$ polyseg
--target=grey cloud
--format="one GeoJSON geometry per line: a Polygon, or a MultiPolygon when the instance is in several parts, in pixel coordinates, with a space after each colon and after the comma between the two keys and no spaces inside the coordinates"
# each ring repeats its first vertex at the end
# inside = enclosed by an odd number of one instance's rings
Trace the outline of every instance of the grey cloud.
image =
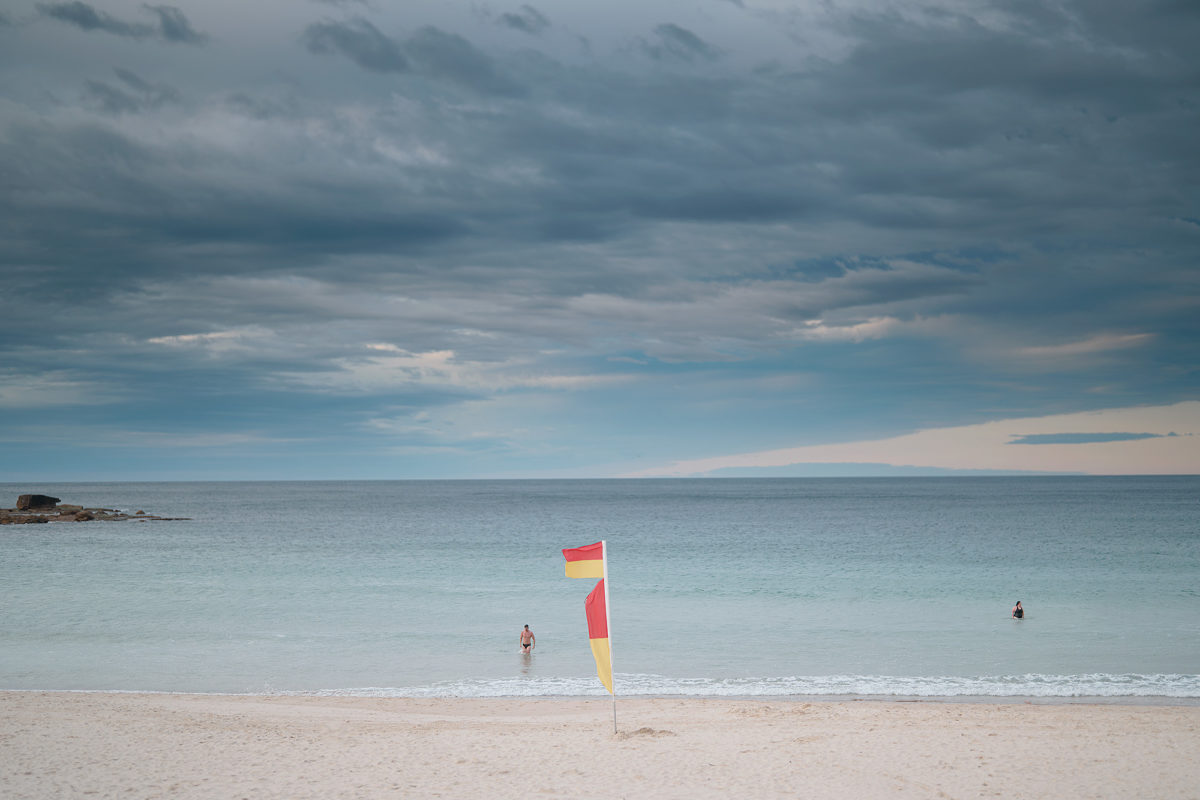
{"type": "Polygon", "coordinates": [[[733,188],[685,187],[678,189],[661,188],[656,192],[647,192],[632,201],[632,208],[640,215],[652,219],[676,219],[706,222],[769,222],[774,220],[795,219],[804,215],[809,204],[801,192],[789,191],[780,187],[743,187],[733,188]]]}
{"type": "Polygon", "coordinates": [[[515,95],[520,93],[520,88],[498,70],[492,60],[463,37],[429,26],[420,29],[402,44],[382,32],[367,20],[359,18],[346,23],[327,21],[310,25],[301,37],[309,51],[317,54],[340,53],[367,70],[383,73],[404,73],[417,71],[426,76],[451,82],[463,87],[486,94],[515,95]]]}
{"type": "Polygon", "coordinates": [[[101,31],[128,38],[141,39],[155,37],[171,43],[203,44],[209,37],[194,30],[182,11],[176,7],[163,5],[155,6],[143,4],[142,8],[158,17],[158,26],[124,21],[96,9],[92,6],[79,0],[73,2],[37,4],[38,11],[48,17],[74,25],[86,31],[101,31]]]}
{"type": "Polygon", "coordinates": [[[675,24],[665,23],[654,28],[655,41],[643,41],[643,50],[652,58],[659,61],[677,61],[689,63],[697,61],[717,61],[721,56],[721,51],[692,32],[675,24]]]}
{"type": "Polygon", "coordinates": [[[1122,441],[1133,441],[1156,438],[1167,438],[1178,434],[1124,433],[1056,433],[1054,434],[1031,434],[1018,436],[1010,440],[1007,444],[1041,445],[1058,444],[1083,444],[1102,443],[1122,441]]]}
{"type": "Polygon", "coordinates": [[[550,27],[550,22],[540,11],[529,5],[524,5],[516,12],[507,12],[500,15],[499,23],[512,29],[533,35],[538,35],[550,27]]]}
{"type": "MultiPolygon", "coordinates": [[[[101,125],[82,125],[60,130],[30,124],[11,126],[0,140],[0,162],[16,166],[0,198],[0,233],[6,244],[3,265],[39,264],[28,287],[59,284],[63,293],[118,292],[163,268],[169,262],[202,272],[220,273],[287,264],[300,273],[335,255],[389,252],[399,258],[462,234],[463,220],[438,208],[431,197],[395,195],[385,180],[358,181],[330,175],[322,180],[250,157],[233,159],[215,152],[197,152],[192,144],[148,145],[101,125]],[[86,272],[70,282],[62,279],[79,263],[88,263],[86,272]],[[196,248],[184,257],[175,246],[196,248]],[[89,198],[105,198],[98,207],[89,198]]],[[[125,110],[119,97],[109,98],[117,112],[125,110]]]]}
{"type": "Polygon", "coordinates": [[[812,282],[817,283],[829,278],[839,278],[847,272],[847,266],[836,259],[812,259],[781,266],[771,271],[774,276],[783,277],[804,282],[812,282]]]}
{"type": "Polygon", "coordinates": [[[1195,42],[1200,35],[1200,6],[1190,0],[1152,0],[1142,3],[1129,3],[1118,0],[1098,0],[1094,2],[1077,2],[1069,6],[1070,19],[1078,26],[1078,33],[1089,40],[1110,42],[1122,48],[1138,52],[1142,58],[1161,65],[1172,62],[1180,66],[1188,65],[1195,66],[1196,58],[1195,42]]]}
{"type": "Polygon", "coordinates": [[[86,84],[88,99],[101,110],[107,113],[116,114],[135,112],[141,110],[143,106],[140,99],[120,89],[101,82],[88,80],[86,84]]]}
{"type": "MultiPolygon", "coordinates": [[[[571,113],[550,115],[533,100],[496,108],[488,116],[459,114],[441,106],[409,118],[403,125],[428,125],[423,133],[451,155],[452,164],[437,169],[436,184],[447,192],[436,201],[464,221],[459,231],[482,231],[507,239],[613,240],[662,222],[761,224],[848,220],[879,231],[950,231],[956,242],[979,232],[999,235],[1040,216],[1047,227],[1061,217],[1056,209],[1084,197],[1093,204],[1108,202],[1091,184],[1104,185],[1106,164],[1081,164],[1074,146],[1042,137],[976,152],[972,148],[997,136],[997,125],[1006,122],[1062,130],[1071,112],[1031,95],[1029,112],[1012,117],[1013,100],[988,95],[952,105],[949,98],[895,100],[856,109],[840,108],[845,88],[868,83],[862,52],[841,64],[826,64],[808,74],[743,76],[731,72],[718,80],[628,75],[600,68],[574,69],[550,62],[538,75],[497,62],[461,36],[426,27],[407,41],[393,40],[365,21],[309,26],[308,49],[345,55],[371,70],[416,72],[484,92],[518,98],[509,72],[571,113]],[[509,187],[487,175],[494,152],[539,174],[539,180],[509,187]],[[965,151],[952,158],[943,155],[951,147],[965,151]]],[[[861,25],[860,34],[874,36],[859,49],[888,51],[891,40],[915,41],[941,33],[861,25]]],[[[347,147],[348,162],[381,157],[336,135],[319,148],[347,147]]],[[[380,114],[365,124],[384,141],[406,134],[380,114]]],[[[1117,174],[1112,186],[1148,185],[1144,191],[1161,195],[1152,173],[1144,177],[1117,174]]],[[[1109,133],[1084,129],[1093,145],[1115,153],[1124,143],[1097,137],[1109,133]]],[[[270,111],[261,99],[249,113],[266,119],[270,111]]],[[[342,189],[351,194],[359,176],[348,171],[342,189]]],[[[327,185],[309,183],[314,202],[327,185]]],[[[309,118],[322,125],[334,123],[319,112],[309,118]]]]}
{"type": "Polygon", "coordinates": [[[346,23],[326,21],[309,25],[302,35],[302,40],[310,52],[321,54],[340,53],[369,71],[384,73],[401,73],[409,71],[409,63],[397,42],[381,32],[375,26],[365,19],[358,18],[346,23]]]}
{"type": "Polygon", "coordinates": [[[201,44],[207,41],[207,36],[194,30],[186,17],[181,10],[175,7],[163,5],[146,5],[142,7],[159,16],[159,30],[163,39],[170,42],[193,44],[201,44]]]}
{"type": "MultiPolygon", "coordinates": [[[[1143,19],[1107,1],[1045,6],[1030,2],[989,13],[987,27],[959,18],[842,17],[831,5],[812,24],[846,47],[815,57],[738,49],[737,36],[719,39],[729,58],[679,24],[646,34],[664,66],[609,51],[614,38],[591,28],[595,51],[584,55],[568,41],[569,9],[554,13],[558,37],[518,38],[497,15],[451,30],[453,14],[381,9],[373,19],[286,23],[303,36],[276,46],[277,30],[244,25],[261,46],[155,60],[155,47],[124,58],[133,33],[89,5],[59,3],[61,26],[45,11],[36,32],[52,44],[79,38],[78,29],[118,34],[42,54],[40,81],[68,99],[87,77],[84,102],[121,120],[9,95],[0,132],[0,267],[10,288],[0,299],[0,361],[33,376],[48,363],[120,383],[162,415],[211,414],[215,393],[243,393],[229,417],[262,419],[266,406],[293,425],[309,391],[300,380],[269,397],[256,389],[305,371],[331,373],[378,341],[412,352],[453,350],[457,358],[502,363],[520,353],[526,370],[556,374],[641,360],[648,382],[686,380],[689,373],[813,375],[815,393],[840,407],[881,409],[868,397],[949,419],[965,397],[981,409],[1146,402],[1195,396],[1197,214],[1196,85],[1195,16],[1150,3],[1143,19]],[[1032,374],[1020,360],[993,356],[1115,332],[1149,333],[1144,344],[1062,370],[1032,374]],[[680,362],[668,378],[656,378],[653,357],[680,362]],[[151,347],[147,340],[211,333],[151,347]],[[746,66],[759,57],[777,61],[771,70],[746,66]],[[883,332],[854,340],[855,326],[883,332]]],[[[377,399],[322,399],[323,420],[373,410],[377,399]]],[[[137,10],[160,37],[163,16],[137,10]]]]}
{"type": "MultiPolygon", "coordinates": [[[[776,330],[782,320],[795,326],[818,318],[840,325],[884,314],[910,319],[914,309],[936,309],[948,303],[961,301],[972,290],[984,286],[984,281],[979,276],[924,264],[908,264],[898,267],[869,262],[865,264],[845,264],[841,274],[809,279],[805,276],[744,283],[739,293],[741,303],[731,308],[730,318],[737,321],[729,327],[728,335],[733,339],[745,337],[748,343],[763,336],[748,335],[753,329],[747,321],[754,319],[771,320],[761,324],[762,331],[776,330]]],[[[710,330],[715,321],[715,314],[708,314],[710,330]]]]}
{"type": "Polygon", "coordinates": [[[499,71],[492,60],[463,37],[429,26],[418,30],[406,43],[406,50],[413,59],[420,64],[424,72],[433,76],[447,79],[464,87],[489,94],[514,95],[521,93],[520,87],[499,71]]]}
{"type": "Polygon", "coordinates": [[[165,84],[148,82],[132,71],[120,68],[115,68],[114,72],[121,81],[131,88],[151,97],[155,102],[159,103],[176,99],[178,94],[175,89],[165,84]]]}
{"type": "Polygon", "coordinates": [[[98,30],[120,36],[143,39],[154,34],[156,29],[146,24],[125,22],[98,10],[86,3],[76,0],[72,2],[45,4],[38,4],[37,8],[44,15],[76,26],[86,31],[98,30]]]}
{"type": "Polygon", "coordinates": [[[1011,28],[985,27],[971,18],[954,18],[942,25],[907,24],[888,17],[853,17],[845,30],[862,43],[838,70],[836,78],[852,103],[882,102],[899,108],[909,106],[915,97],[942,96],[984,91],[1003,92],[1061,102],[1096,103],[1098,112],[1123,113],[1146,108],[1162,99],[1157,91],[1174,82],[1194,79],[1195,57],[1190,68],[1154,53],[1113,46],[1113,40],[1097,41],[1088,27],[1049,35],[1072,24],[1058,11],[1047,8],[1042,12],[1061,20],[1056,24],[1034,23],[1026,16],[1011,28]]]}
{"type": "MultiPolygon", "coordinates": [[[[94,259],[95,281],[140,279],[168,270],[209,273],[285,271],[428,294],[476,291],[520,290],[548,306],[576,294],[687,294],[705,280],[742,281],[752,272],[834,253],[893,256],[936,247],[947,251],[1033,235],[1052,242],[1063,230],[1082,240],[1096,230],[1137,238],[1148,198],[1168,198],[1196,161],[1179,142],[1172,151],[1157,145],[1162,130],[1186,130],[1187,109],[1163,113],[1164,84],[1121,125],[1087,119],[1014,71],[1002,80],[940,78],[919,64],[899,69],[894,86],[885,80],[891,64],[902,68],[927,39],[935,53],[958,53],[942,31],[905,25],[859,24],[860,46],[846,61],[806,65],[806,71],[742,74],[730,66],[717,78],[558,63],[550,59],[504,59],[453,33],[426,26],[407,39],[389,37],[365,21],[311,25],[304,35],[310,51],[343,55],[369,70],[413,75],[383,104],[364,80],[346,85],[346,102],[361,110],[347,123],[340,101],[301,95],[286,102],[259,88],[231,93],[226,106],[256,120],[290,119],[302,124],[262,128],[273,147],[240,156],[175,130],[176,143],[151,148],[101,127],[70,132],[56,122],[11,142],[4,163],[21,164],[39,206],[7,206],[12,261],[53,264],[65,272],[83,257],[94,259]],[[499,102],[467,104],[446,89],[451,85],[504,98],[499,102]],[[1120,228],[1096,221],[1094,209],[1120,215],[1120,228]],[[1183,169],[1167,168],[1161,154],[1177,150],[1183,169]],[[1004,131],[1030,127],[1030,138],[1003,139],[1004,131]],[[60,197],[36,189],[53,184],[73,189],[60,197]]],[[[1049,308],[1074,295],[1070,280],[1052,281],[1053,257],[1031,258],[1026,251],[986,278],[966,273],[897,274],[881,266],[827,266],[787,280],[813,289],[774,310],[793,320],[856,304],[905,303],[915,314],[945,302],[995,318],[1042,301],[1041,327],[1065,317],[1049,308]]],[[[537,309],[516,306],[519,324],[490,314],[484,327],[506,336],[575,337],[566,315],[538,319],[537,309]]],[[[91,102],[150,108],[145,89],[120,76],[91,102]]],[[[409,320],[403,339],[434,347],[448,336],[432,321],[409,320]]],[[[685,302],[678,326],[659,332],[664,353],[695,334],[685,302]]],[[[1019,61],[1022,46],[1001,33],[975,32],[977,37],[1019,61]]],[[[1095,252],[1081,247],[1071,268],[1092,271],[1095,252]]],[[[1119,298],[1127,284],[1117,276],[1103,285],[1105,297],[1119,298]]],[[[988,259],[965,252],[961,259],[977,266],[988,259]]],[[[1102,302],[1094,279],[1089,303],[1102,302]]]]}
{"type": "Polygon", "coordinates": [[[149,109],[156,109],[166,104],[178,101],[179,93],[175,88],[165,84],[150,83],[131,71],[118,68],[113,71],[125,87],[117,87],[95,80],[86,81],[88,99],[103,111],[110,114],[133,113],[149,109]]]}
{"type": "Polygon", "coordinates": [[[226,105],[231,109],[248,117],[264,121],[279,118],[294,119],[300,117],[301,112],[298,101],[293,97],[270,97],[244,92],[235,92],[226,97],[226,105]]]}

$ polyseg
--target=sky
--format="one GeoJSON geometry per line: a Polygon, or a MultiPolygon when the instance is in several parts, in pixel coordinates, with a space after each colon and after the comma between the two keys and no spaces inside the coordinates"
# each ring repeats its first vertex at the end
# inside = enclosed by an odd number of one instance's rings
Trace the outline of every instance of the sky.
{"type": "Polygon", "coordinates": [[[1186,0],[891,1],[688,0],[535,1],[213,0],[172,3],[0,0],[0,481],[505,478],[1046,473],[1200,474],[1200,4],[1186,0]]]}

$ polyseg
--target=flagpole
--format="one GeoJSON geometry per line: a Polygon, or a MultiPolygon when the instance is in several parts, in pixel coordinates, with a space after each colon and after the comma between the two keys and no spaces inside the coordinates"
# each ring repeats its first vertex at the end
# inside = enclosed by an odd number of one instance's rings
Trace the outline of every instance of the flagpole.
{"type": "Polygon", "coordinates": [[[601,540],[602,550],[602,564],[606,621],[609,640],[609,652],[610,680],[612,684],[612,690],[614,734],[617,734],[617,726],[615,680],[615,670],[612,666],[612,635],[607,556],[607,547],[606,540],[601,540]]]}

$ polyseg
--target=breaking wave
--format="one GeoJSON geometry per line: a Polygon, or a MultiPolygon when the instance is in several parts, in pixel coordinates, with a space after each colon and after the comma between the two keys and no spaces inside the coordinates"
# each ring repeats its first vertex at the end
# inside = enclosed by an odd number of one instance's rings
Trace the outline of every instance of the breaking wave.
{"type": "MultiPolygon", "coordinates": [[[[951,698],[957,697],[1108,698],[1200,698],[1200,675],[1164,674],[1102,674],[1054,675],[1032,674],[1005,676],[960,677],[948,676],[928,677],[843,675],[758,678],[669,678],[657,674],[616,674],[616,691],[619,696],[761,697],[846,696],[951,698]]],[[[313,695],[432,698],[581,697],[605,695],[595,678],[551,678],[462,680],[415,687],[340,689],[301,693],[313,695]]]]}

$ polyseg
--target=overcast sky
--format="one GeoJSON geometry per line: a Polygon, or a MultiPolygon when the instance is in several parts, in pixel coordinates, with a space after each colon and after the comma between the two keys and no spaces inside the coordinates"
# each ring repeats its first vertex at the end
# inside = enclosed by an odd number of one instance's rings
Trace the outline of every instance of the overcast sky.
{"type": "Polygon", "coordinates": [[[769,0],[459,2],[455,0],[276,0],[0,2],[0,480],[394,478],[780,474],[910,474],[915,470],[1200,473],[1200,4],[1187,0],[796,2],[769,0]]]}

